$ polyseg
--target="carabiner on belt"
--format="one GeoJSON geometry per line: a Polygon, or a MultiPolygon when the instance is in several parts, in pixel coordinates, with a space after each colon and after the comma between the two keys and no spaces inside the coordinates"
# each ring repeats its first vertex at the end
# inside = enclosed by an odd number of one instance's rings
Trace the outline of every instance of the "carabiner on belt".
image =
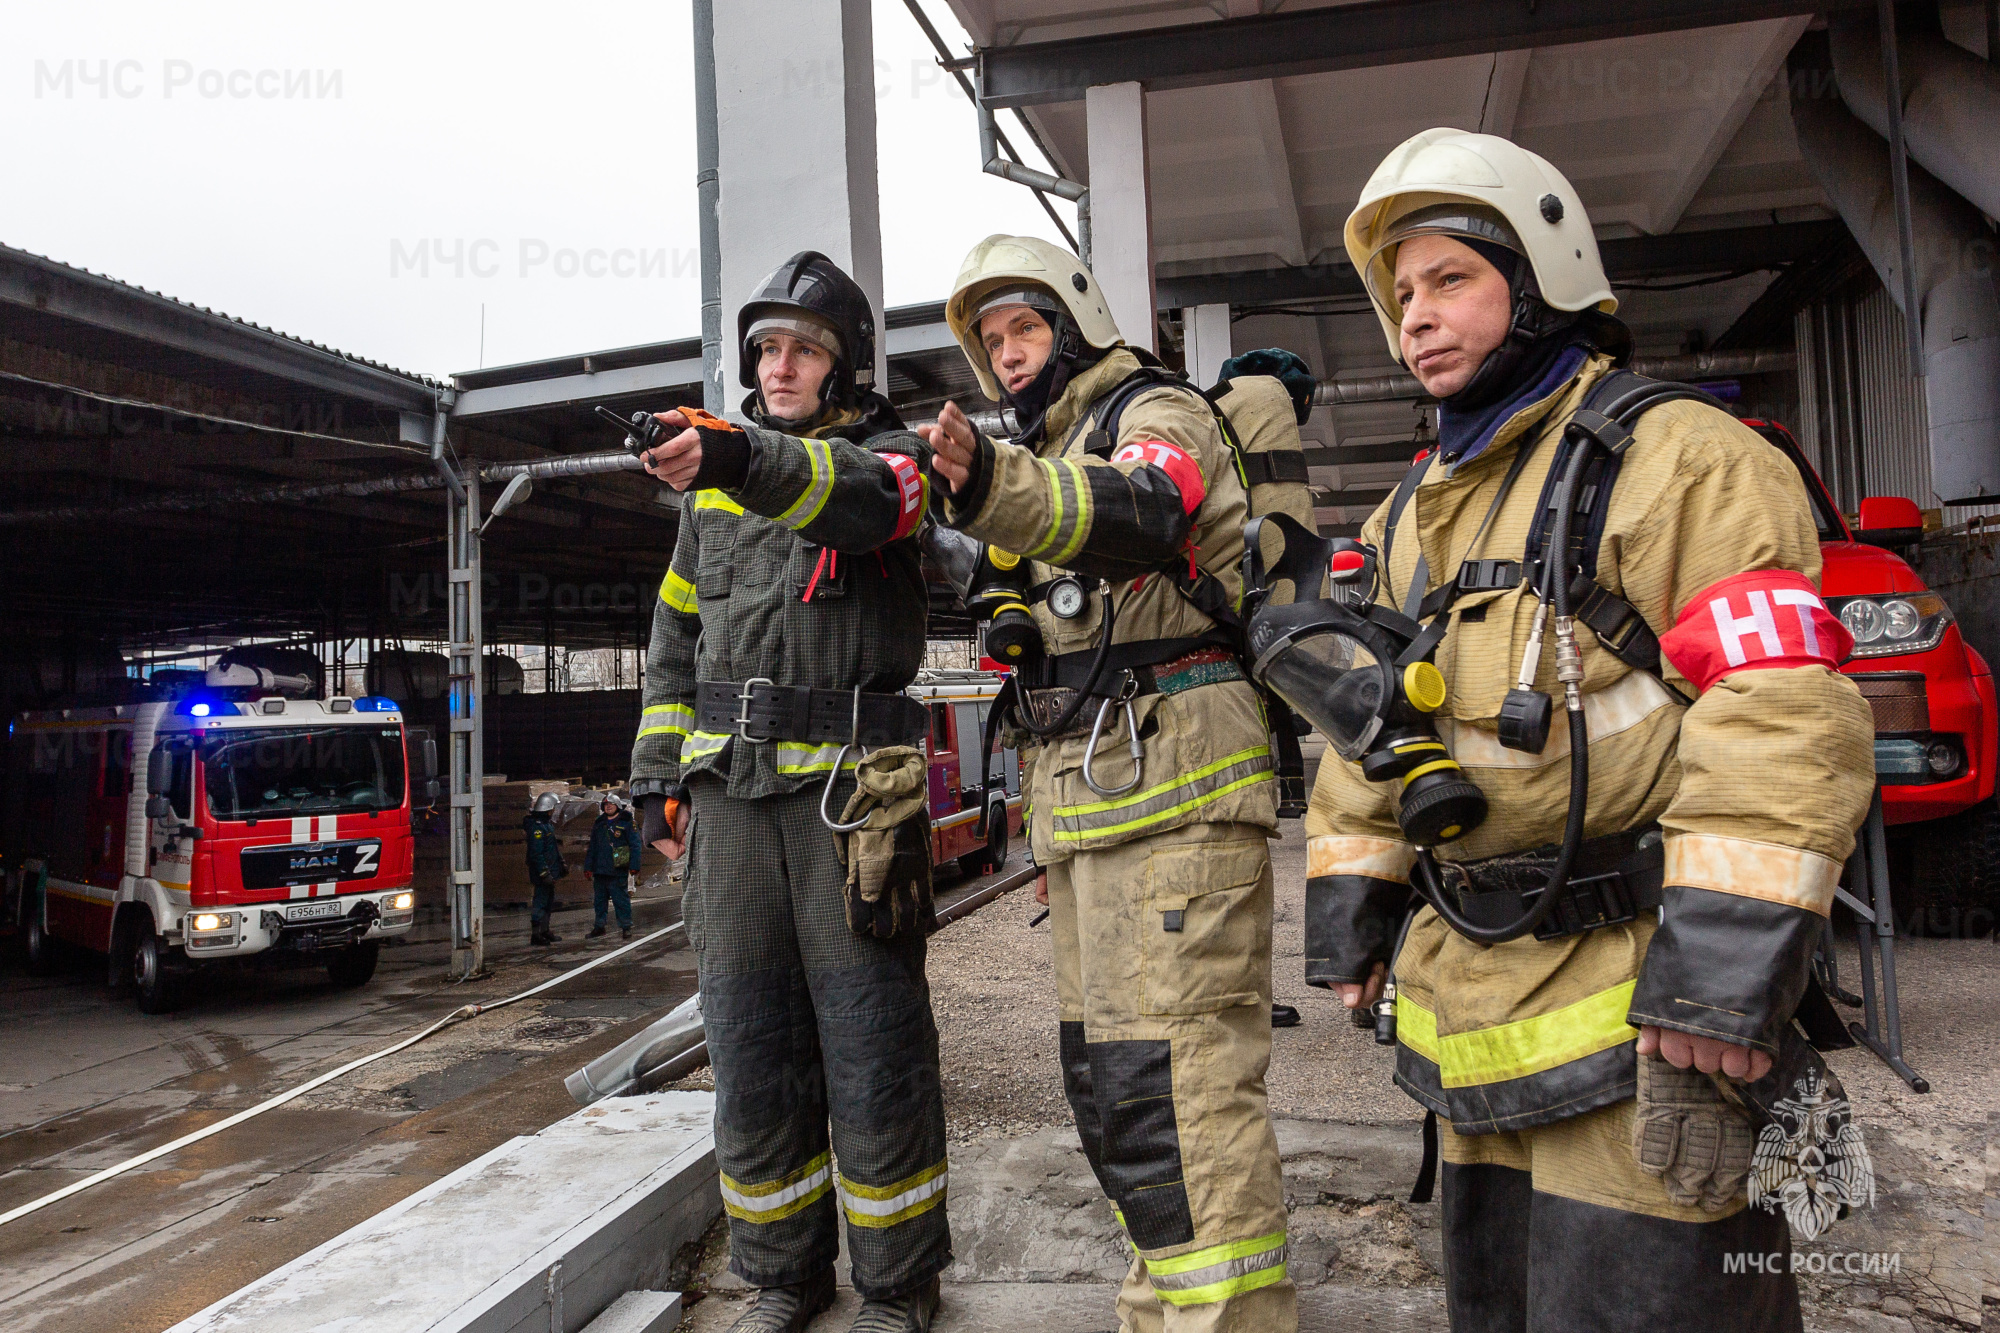
{"type": "Polygon", "coordinates": [[[865,759],[865,749],[859,742],[859,711],[862,689],[857,685],[853,692],[853,706],[850,741],[844,744],[840,750],[823,789],[819,810],[823,824],[836,834],[846,834],[861,829],[868,821],[868,814],[863,814],[859,820],[844,824],[837,822],[830,811],[829,804],[841,770],[850,751],[860,748],[865,759]]]}
{"type": "Polygon", "coordinates": [[[1089,739],[1081,771],[1084,782],[1098,795],[1108,798],[1125,794],[1138,786],[1143,776],[1143,748],[1140,742],[1132,700],[1137,690],[1137,679],[1129,669],[1125,673],[1125,684],[1117,698],[1107,697],[1098,710],[1089,739]],[[1109,711],[1113,706],[1123,708],[1128,735],[1128,750],[1134,764],[1134,774],[1131,780],[1119,787],[1109,788],[1099,785],[1093,774],[1094,759],[1109,711]]]}

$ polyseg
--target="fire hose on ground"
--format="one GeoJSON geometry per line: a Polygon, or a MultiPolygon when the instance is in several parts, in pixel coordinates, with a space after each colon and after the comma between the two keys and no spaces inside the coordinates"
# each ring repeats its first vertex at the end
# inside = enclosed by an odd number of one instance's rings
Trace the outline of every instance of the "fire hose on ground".
{"type": "MultiPolygon", "coordinates": [[[[457,1023],[524,1001],[683,928],[677,921],[533,987],[503,999],[466,1004],[409,1037],[319,1075],[240,1112],[103,1169],[0,1215],[0,1227],[139,1167],[235,1127],[374,1062],[404,1050],[457,1023]]],[[[708,1063],[697,994],[632,1038],[568,1078],[564,1084],[580,1104],[587,1105],[606,1096],[640,1094],[672,1082],[708,1063]]],[[[1031,866],[964,897],[937,915],[940,928],[1031,880],[1038,870],[1031,866]]]]}

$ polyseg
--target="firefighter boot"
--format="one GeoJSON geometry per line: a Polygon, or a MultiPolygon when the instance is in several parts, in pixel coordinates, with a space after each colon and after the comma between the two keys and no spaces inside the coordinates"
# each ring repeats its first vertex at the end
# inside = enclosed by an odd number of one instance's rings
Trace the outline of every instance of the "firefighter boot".
{"type": "Polygon", "coordinates": [[[835,1298],[835,1280],[833,1267],[828,1266],[799,1284],[758,1289],[752,1307],[731,1326],[728,1333],[804,1333],[816,1315],[830,1307],[835,1298]]]}
{"type": "Polygon", "coordinates": [[[850,1333],[927,1333],[932,1327],[940,1304],[940,1279],[935,1275],[914,1291],[893,1299],[871,1299],[866,1301],[850,1329],[850,1333]]]}
{"type": "Polygon", "coordinates": [[[545,923],[531,928],[531,946],[546,946],[560,943],[561,937],[553,933],[548,925],[545,923]]]}

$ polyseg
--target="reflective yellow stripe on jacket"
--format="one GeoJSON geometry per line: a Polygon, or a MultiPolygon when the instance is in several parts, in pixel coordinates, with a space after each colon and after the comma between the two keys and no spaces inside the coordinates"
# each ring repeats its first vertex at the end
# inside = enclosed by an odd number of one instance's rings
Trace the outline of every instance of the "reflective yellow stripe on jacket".
{"type": "Polygon", "coordinates": [[[834,474],[830,445],[825,441],[806,439],[799,442],[804,446],[810,463],[811,477],[806,489],[791,506],[777,516],[777,523],[797,531],[817,518],[833,490],[834,474]]]}
{"type": "Polygon", "coordinates": [[[681,763],[685,765],[720,752],[731,738],[731,733],[715,733],[697,730],[688,735],[682,744],[681,763]]]}
{"type": "Polygon", "coordinates": [[[639,738],[656,735],[673,735],[686,738],[693,728],[695,719],[694,710],[688,705],[680,703],[669,703],[647,707],[642,711],[641,727],[638,733],[639,738]]]}
{"type": "MultiPolygon", "coordinates": [[[[815,747],[779,741],[776,752],[777,772],[788,775],[823,773],[831,771],[843,747],[837,743],[815,747]]],[[[845,767],[852,768],[862,757],[858,747],[850,750],[845,767]]]]}
{"type": "Polygon", "coordinates": [[[1397,1041],[1438,1067],[1440,1083],[1447,1088],[1487,1085],[1541,1073],[1634,1040],[1638,1032],[1625,1021],[1636,983],[1630,980],[1549,1013],[1481,1029],[1439,1036],[1435,1015],[1400,993],[1397,998],[1397,1041]]]}
{"type": "Polygon", "coordinates": [[[1082,842],[1090,839],[1126,834],[1175,819],[1192,810],[1243,788],[1275,779],[1268,745],[1244,749],[1169,781],[1135,793],[1091,803],[1055,807],[1052,812],[1055,842],[1082,842]]]}
{"type": "Polygon", "coordinates": [[[1155,1294],[1164,1301],[1177,1306],[1214,1303],[1284,1280],[1287,1274],[1287,1237],[1283,1231],[1254,1239],[1221,1244],[1171,1258],[1145,1260],[1155,1294]]]}
{"type": "Polygon", "coordinates": [[[698,606],[695,585],[669,567],[658,593],[660,598],[670,609],[683,614],[698,614],[698,606]]]}

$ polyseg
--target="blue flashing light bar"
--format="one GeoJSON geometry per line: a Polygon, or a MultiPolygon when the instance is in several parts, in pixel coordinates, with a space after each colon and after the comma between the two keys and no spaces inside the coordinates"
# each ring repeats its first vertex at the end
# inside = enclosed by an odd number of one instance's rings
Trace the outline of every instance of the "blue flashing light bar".
{"type": "Polygon", "coordinates": [[[399,712],[399,705],[395,700],[382,696],[362,696],[354,699],[353,704],[355,712],[399,712]]]}
{"type": "Polygon", "coordinates": [[[182,715],[197,718],[205,718],[222,713],[234,713],[235,709],[233,704],[210,695],[192,694],[183,699],[175,710],[182,715]]]}

